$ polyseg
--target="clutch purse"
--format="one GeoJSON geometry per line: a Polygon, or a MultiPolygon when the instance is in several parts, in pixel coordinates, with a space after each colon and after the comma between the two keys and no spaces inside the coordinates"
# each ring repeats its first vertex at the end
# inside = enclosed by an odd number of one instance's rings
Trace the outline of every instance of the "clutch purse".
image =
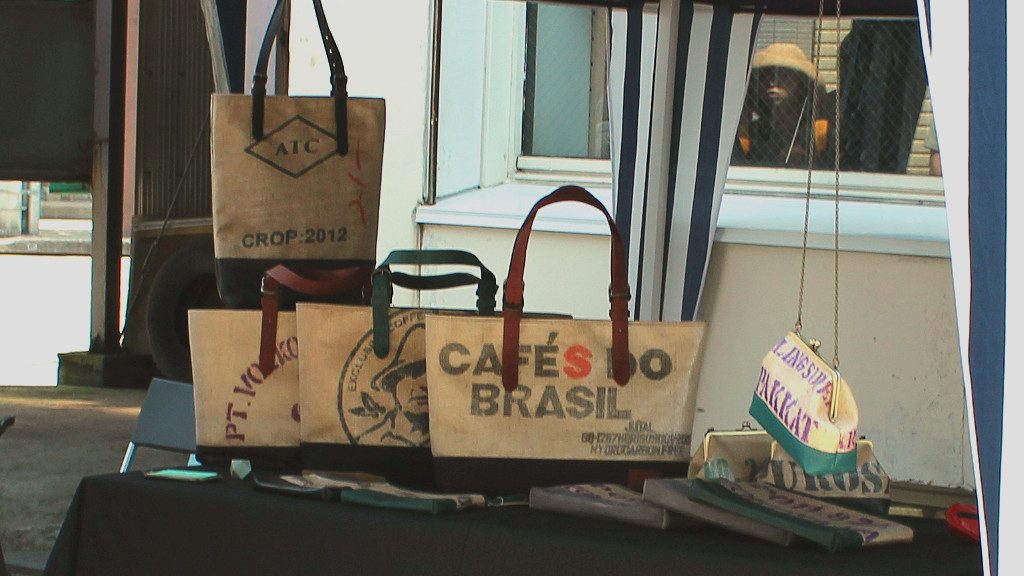
{"type": "Polygon", "coordinates": [[[753,429],[749,422],[744,422],[740,429],[720,431],[711,429],[706,432],[703,440],[689,463],[687,478],[715,479],[719,478],[736,481],[754,481],[767,465],[771,452],[772,438],[763,431],[753,429]]]}
{"type": "Polygon", "coordinates": [[[892,500],[890,477],[881,466],[874,454],[872,441],[864,439],[858,439],[855,450],[855,469],[851,472],[815,476],[804,472],[792,457],[776,442],[771,442],[771,457],[758,473],[757,482],[770,484],[777,488],[801,493],[849,507],[878,514],[887,514],[892,500]]]}
{"type": "Polygon", "coordinates": [[[817,353],[817,346],[808,344],[796,332],[790,332],[773,347],[763,359],[758,380],[750,407],[750,413],[780,444],[809,475],[852,472],[856,467],[856,455],[858,411],[851,389],[837,370],[824,361],[817,353]]]}
{"type": "Polygon", "coordinates": [[[787,451],[765,431],[753,429],[748,421],[738,430],[721,431],[709,430],[692,458],[688,472],[688,478],[771,484],[776,488],[825,499],[841,505],[879,514],[887,514],[891,499],[891,480],[874,455],[872,442],[862,438],[855,441],[855,468],[850,472],[815,475],[805,471],[787,451]]]}
{"type": "MultiPolygon", "coordinates": [[[[749,412],[806,473],[812,476],[855,472],[857,462],[856,446],[857,440],[858,410],[851,389],[839,373],[839,241],[840,165],[839,126],[837,121],[833,150],[835,171],[834,190],[835,206],[834,229],[834,349],[831,363],[826,362],[818,353],[820,341],[804,339],[801,334],[806,273],[814,146],[808,146],[808,168],[797,317],[794,330],[778,341],[764,357],[749,412]]],[[[839,117],[839,77],[836,77],[836,119],[839,117]]],[[[816,91],[812,91],[811,110],[817,110],[816,91]]],[[[814,53],[816,82],[820,50],[814,53]]],[[[819,11],[818,22],[820,27],[823,16],[819,11]]],[[[837,3],[837,24],[840,18],[837,3]]],[[[814,135],[808,134],[809,143],[814,135]]]]}

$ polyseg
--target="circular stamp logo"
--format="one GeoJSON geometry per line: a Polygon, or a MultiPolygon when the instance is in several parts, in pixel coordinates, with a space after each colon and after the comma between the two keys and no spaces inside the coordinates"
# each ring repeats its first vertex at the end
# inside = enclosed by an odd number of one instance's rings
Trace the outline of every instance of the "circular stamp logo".
{"type": "Polygon", "coordinates": [[[390,343],[389,352],[385,358],[378,358],[373,349],[373,329],[362,336],[344,364],[339,381],[337,406],[341,423],[350,443],[354,445],[376,445],[418,447],[429,447],[429,426],[425,354],[425,313],[421,310],[393,310],[389,317],[390,343]]]}

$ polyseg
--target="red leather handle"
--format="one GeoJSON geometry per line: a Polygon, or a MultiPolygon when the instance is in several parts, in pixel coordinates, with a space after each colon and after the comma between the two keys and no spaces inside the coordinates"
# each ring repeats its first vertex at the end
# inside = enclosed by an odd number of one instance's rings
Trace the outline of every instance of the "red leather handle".
{"type": "Polygon", "coordinates": [[[276,289],[280,284],[296,292],[312,296],[333,296],[349,292],[361,286],[368,285],[369,279],[372,273],[372,267],[354,267],[338,269],[313,269],[297,272],[283,265],[278,265],[264,272],[264,292],[276,289]]]}
{"type": "Polygon", "coordinates": [[[369,290],[372,267],[354,267],[339,269],[314,269],[297,272],[283,265],[278,265],[264,272],[261,302],[262,314],[259,359],[259,368],[265,377],[275,371],[276,339],[280,296],[279,287],[284,286],[298,293],[313,296],[333,296],[348,293],[362,287],[364,300],[369,296],[369,290]]]}
{"type": "Polygon", "coordinates": [[[607,220],[612,237],[611,254],[610,316],[612,325],[612,369],[615,382],[623,386],[629,381],[628,332],[630,288],[628,284],[625,251],[620,233],[612,217],[601,202],[581,186],[562,186],[537,202],[524,221],[517,235],[512,252],[509,269],[503,292],[503,322],[502,379],[504,388],[510,392],[518,387],[520,330],[524,302],[523,298],[525,286],[523,280],[525,268],[528,242],[537,213],[546,206],[560,202],[574,201],[583,203],[600,210],[607,220]]]}

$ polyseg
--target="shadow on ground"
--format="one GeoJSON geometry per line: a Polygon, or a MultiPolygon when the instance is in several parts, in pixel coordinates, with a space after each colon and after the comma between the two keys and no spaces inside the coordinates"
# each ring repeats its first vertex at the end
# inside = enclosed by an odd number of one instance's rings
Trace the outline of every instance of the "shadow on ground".
{"type": "MultiPolygon", "coordinates": [[[[5,552],[50,550],[78,484],[82,476],[114,472],[118,470],[145,394],[144,390],[58,386],[54,387],[0,387],[0,415],[14,414],[17,422],[0,437],[0,541],[5,552]]],[[[184,456],[140,449],[132,469],[141,469],[184,464],[184,456]]]]}

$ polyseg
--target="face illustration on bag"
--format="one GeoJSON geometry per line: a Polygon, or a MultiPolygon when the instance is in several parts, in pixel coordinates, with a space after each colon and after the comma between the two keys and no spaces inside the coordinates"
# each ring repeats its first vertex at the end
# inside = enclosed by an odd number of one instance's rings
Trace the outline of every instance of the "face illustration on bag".
{"type": "Polygon", "coordinates": [[[378,358],[373,352],[373,331],[369,331],[362,337],[344,365],[339,383],[338,402],[339,418],[351,444],[420,447],[429,446],[429,428],[426,368],[423,349],[425,328],[422,310],[405,310],[392,314],[388,324],[394,338],[386,358],[378,358]]]}
{"type": "Polygon", "coordinates": [[[391,408],[384,415],[390,429],[383,433],[381,442],[394,441],[401,443],[409,442],[412,437],[426,433],[428,429],[427,394],[425,373],[426,369],[425,359],[404,358],[405,346],[412,331],[405,335],[399,346],[394,361],[373,378],[372,389],[390,394],[392,402],[391,408]]]}

